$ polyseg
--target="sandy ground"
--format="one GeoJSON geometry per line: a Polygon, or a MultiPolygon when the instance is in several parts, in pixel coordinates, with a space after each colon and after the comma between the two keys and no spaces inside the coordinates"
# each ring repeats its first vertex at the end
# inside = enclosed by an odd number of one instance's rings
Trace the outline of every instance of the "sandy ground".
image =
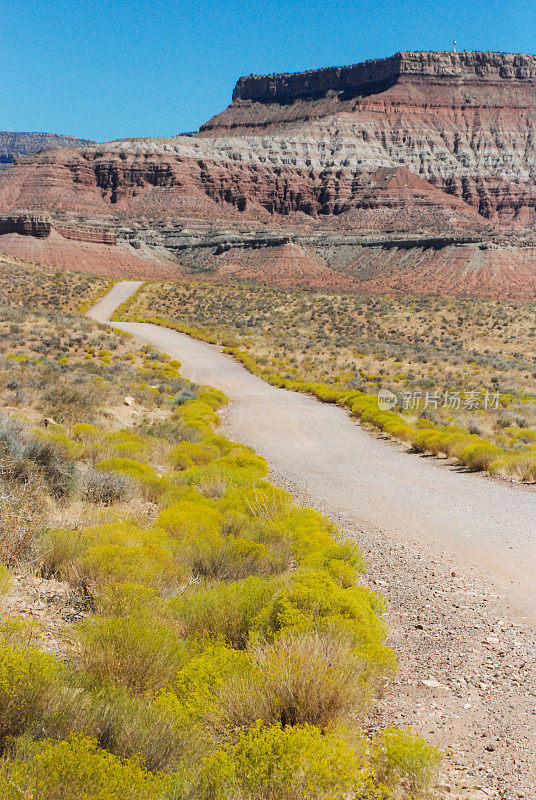
{"type": "MultiPolygon", "coordinates": [[[[370,725],[408,724],[444,749],[446,756],[436,796],[535,800],[536,789],[536,494],[531,488],[506,484],[448,467],[440,461],[413,455],[359,427],[345,411],[308,397],[269,386],[211,346],[158,326],[123,322],[117,326],[134,334],[139,341],[152,344],[182,362],[182,374],[195,382],[215,385],[228,395],[231,403],[222,416],[225,433],[250,445],[269,460],[272,480],[292,490],[298,499],[326,513],[361,544],[370,565],[366,581],[387,598],[392,643],[399,653],[399,673],[371,714],[370,725]]],[[[135,282],[118,283],[90,314],[101,321],[138,286],[135,282]]]]}

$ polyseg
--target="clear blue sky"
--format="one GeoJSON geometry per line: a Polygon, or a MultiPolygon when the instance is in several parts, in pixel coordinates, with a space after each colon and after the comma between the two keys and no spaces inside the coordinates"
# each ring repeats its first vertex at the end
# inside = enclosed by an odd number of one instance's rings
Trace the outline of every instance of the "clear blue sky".
{"type": "Polygon", "coordinates": [[[534,52],[536,48],[536,5],[534,0],[469,0],[455,1],[352,0],[99,0],[0,0],[0,130],[37,131],[64,133],[102,141],[128,136],[171,135],[194,129],[230,102],[232,89],[240,74],[292,71],[350,63],[389,55],[399,50],[448,50],[456,37],[459,49],[534,52]]]}

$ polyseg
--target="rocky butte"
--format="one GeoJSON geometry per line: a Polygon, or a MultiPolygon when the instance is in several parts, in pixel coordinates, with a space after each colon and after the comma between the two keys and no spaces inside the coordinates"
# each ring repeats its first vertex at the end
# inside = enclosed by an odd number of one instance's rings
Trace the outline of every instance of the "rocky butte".
{"type": "Polygon", "coordinates": [[[536,296],[536,56],[479,52],[403,52],[384,59],[297,73],[239,78],[229,107],[204,124],[198,134],[167,138],[134,139],[48,150],[32,156],[21,156],[0,172],[0,251],[53,264],[149,277],[197,274],[218,279],[246,277],[286,286],[305,285],[353,290],[517,297],[536,296]]]}

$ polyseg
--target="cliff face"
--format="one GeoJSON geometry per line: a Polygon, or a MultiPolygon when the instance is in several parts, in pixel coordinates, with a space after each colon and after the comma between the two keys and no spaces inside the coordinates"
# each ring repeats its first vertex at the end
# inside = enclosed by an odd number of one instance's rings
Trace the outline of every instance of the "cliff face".
{"type": "MultiPolygon", "coordinates": [[[[399,53],[387,59],[296,74],[245,77],[238,80],[231,105],[203,126],[199,135],[165,139],[127,140],[76,148],[51,150],[20,159],[0,172],[0,213],[17,219],[25,210],[52,221],[58,249],[62,240],[96,243],[112,248],[132,245],[158,249],[192,268],[249,275],[257,269],[280,278],[286,264],[291,273],[303,276],[311,263],[311,280],[324,280],[335,269],[339,286],[360,285],[366,273],[359,268],[351,280],[341,276],[353,270],[351,259],[339,266],[341,247],[356,251],[355,264],[378,264],[373,286],[393,289],[393,276],[402,283],[402,273],[394,268],[393,252],[410,267],[403,284],[415,290],[411,274],[437,288],[426,263],[444,276],[447,263],[455,265],[446,285],[452,287],[470,263],[472,294],[477,290],[479,271],[486,269],[484,285],[495,282],[504,292],[508,251],[521,272],[515,287],[532,284],[526,276],[535,258],[533,248],[526,265],[518,248],[532,248],[536,225],[536,56],[489,53],[399,53]],[[322,270],[308,248],[329,242],[322,251],[322,270]],[[274,271],[266,268],[272,252],[279,266],[274,271]],[[418,239],[429,242],[421,253],[418,239]],[[382,268],[391,278],[382,284],[382,268]],[[274,248],[286,248],[280,258],[274,248]]],[[[16,237],[27,230],[11,234],[11,247],[16,247],[16,237]]]]}
{"type": "Polygon", "coordinates": [[[238,80],[231,105],[204,125],[201,130],[203,136],[267,134],[279,136],[298,131],[313,138],[334,137],[353,144],[361,163],[401,164],[446,193],[459,197],[488,219],[525,226],[534,226],[536,155],[535,140],[536,118],[536,56],[496,53],[399,53],[393,57],[342,68],[331,68],[293,75],[252,76],[238,80]]]}
{"type": "Polygon", "coordinates": [[[332,67],[300,73],[289,73],[260,76],[241,77],[236,84],[232,97],[233,101],[242,100],[265,103],[289,103],[301,98],[315,99],[327,92],[334,92],[358,95],[365,95],[382,91],[405,77],[410,77],[415,83],[422,78],[425,82],[435,79],[446,81],[456,79],[466,85],[473,83],[482,85],[497,82],[511,81],[534,82],[536,78],[536,57],[531,55],[475,52],[446,53],[424,52],[400,52],[388,58],[374,60],[343,67],[332,67]]]}

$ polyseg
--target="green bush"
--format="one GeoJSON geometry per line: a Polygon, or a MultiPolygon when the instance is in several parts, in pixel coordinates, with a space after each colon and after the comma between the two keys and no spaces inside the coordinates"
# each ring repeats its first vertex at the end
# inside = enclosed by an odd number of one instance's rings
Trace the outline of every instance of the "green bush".
{"type": "Polygon", "coordinates": [[[25,800],[32,798],[43,800],[123,800],[162,800],[168,780],[161,776],[152,775],[141,767],[137,759],[120,759],[99,748],[95,741],[73,736],[67,741],[46,741],[37,743],[24,738],[15,743],[9,755],[0,768],[0,792],[3,800],[25,800]]]}
{"type": "Polygon", "coordinates": [[[218,583],[201,586],[194,591],[169,601],[169,608],[174,618],[182,629],[185,635],[199,635],[207,634],[216,638],[220,637],[231,646],[237,648],[244,648],[247,643],[252,624],[264,606],[272,599],[275,589],[273,581],[258,577],[249,577],[232,583],[218,583]]]}
{"type": "Polygon", "coordinates": [[[54,577],[63,578],[72,577],[75,573],[75,565],[88,546],[88,539],[83,532],[68,529],[46,530],[38,540],[38,560],[44,577],[54,577]]]}
{"type": "Polygon", "coordinates": [[[151,617],[126,616],[84,620],[77,628],[77,634],[79,641],[79,664],[99,680],[112,680],[135,691],[143,692],[169,686],[187,658],[185,643],[177,635],[175,630],[158,623],[151,617]]]}
{"type": "Polygon", "coordinates": [[[114,583],[105,585],[95,598],[95,607],[96,613],[105,616],[118,616],[138,614],[142,613],[146,616],[150,613],[156,614],[161,601],[157,592],[154,588],[134,582],[114,583]]]}
{"type": "Polygon", "coordinates": [[[42,478],[51,494],[57,498],[65,498],[74,491],[78,480],[78,474],[75,463],[52,442],[35,439],[27,444],[22,452],[21,461],[30,462],[42,478]]]}
{"type": "Polygon", "coordinates": [[[260,642],[251,644],[248,649],[255,671],[250,675],[236,675],[223,687],[220,700],[222,729],[235,730],[252,725],[259,719],[265,724],[279,723],[284,727],[311,723],[322,730],[343,723],[354,724],[362,719],[373,697],[374,684],[370,679],[370,667],[356,647],[352,633],[342,625],[332,622],[321,629],[313,630],[285,630],[273,642],[260,642]]]}
{"type": "Polygon", "coordinates": [[[372,679],[393,663],[393,652],[383,644],[387,631],[380,617],[383,609],[380,599],[364,586],[340,587],[325,570],[310,570],[299,571],[257,617],[256,630],[269,639],[287,629],[299,631],[329,628],[331,624],[341,625],[353,638],[355,646],[359,651],[364,665],[368,665],[369,674],[372,679]]]}
{"type": "Polygon", "coordinates": [[[204,433],[211,433],[213,429],[218,423],[219,419],[212,406],[208,403],[197,400],[190,400],[185,403],[175,410],[174,414],[184,425],[196,428],[204,433]]]}
{"type": "Polygon", "coordinates": [[[71,428],[71,435],[76,441],[84,443],[101,441],[101,433],[98,428],[93,425],[86,423],[76,423],[71,428]]]}
{"type": "Polygon", "coordinates": [[[185,535],[178,546],[176,553],[179,560],[184,563],[190,572],[213,580],[238,580],[251,575],[269,575],[280,571],[282,563],[280,558],[265,544],[235,535],[225,536],[219,533],[201,532],[185,535]]]}
{"type": "Polygon", "coordinates": [[[145,498],[152,501],[156,500],[161,497],[166,488],[166,485],[151,466],[129,458],[123,458],[115,457],[101,460],[96,466],[96,469],[104,472],[114,472],[139,483],[145,498]]]}
{"type": "Polygon", "coordinates": [[[260,724],[242,735],[236,743],[227,746],[205,761],[202,767],[199,784],[192,793],[200,800],[227,800],[231,797],[242,800],[345,800],[349,797],[366,797],[365,792],[370,783],[356,755],[348,745],[330,733],[323,735],[317,728],[310,726],[281,728],[277,726],[263,728],[260,724]]]}
{"type": "Polygon", "coordinates": [[[55,446],[56,449],[64,454],[67,458],[75,460],[82,456],[84,448],[78,443],[69,438],[59,426],[52,426],[45,431],[42,431],[38,429],[34,430],[34,434],[37,439],[43,442],[48,442],[55,446]]]}
{"type": "Polygon", "coordinates": [[[57,689],[62,672],[62,665],[52,656],[33,648],[12,649],[4,644],[0,644],[0,707],[2,711],[0,718],[0,746],[6,737],[20,735],[30,727],[37,724],[43,715],[47,706],[52,700],[57,689]]]}
{"type": "Polygon", "coordinates": [[[435,748],[430,746],[420,737],[415,738],[403,731],[393,728],[387,728],[376,736],[373,751],[373,763],[379,780],[395,790],[402,790],[405,796],[412,798],[422,797],[430,788],[440,761],[440,752],[435,748]]]}
{"type": "Polygon", "coordinates": [[[92,593],[109,583],[133,582],[143,575],[144,584],[160,591],[174,591],[185,576],[184,567],[176,562],[170,552],[156,543],[127,546],[108,544],[90,546],[79,559],[77,567],[78,583],[92,593]]]}
{"type": "Polygon", "coordinates": [[[169,451],[169,459],[174,468],[182,470],[195,466],[204,466],[220,456],[218,448],[202,442],[193,443],[185,442],[181,442],[169,451]]]}
{"type": "Polygon", "coordinates": [[[187,426],[180,421],[171,417],[163,419],[155,419],[148,418],[143,420],[138,424],[137,429],[142,436],[146,436],[163,439],[172,445],[182,441],[191,442],[196,442],[199,437],[199,431],[192,427],[187,426]]]}
{"type": "Polygon", "coordinates": [[[178,538],[196,534],[207,536],[217,534],[220,529],[222,521],[222,514],[215,505],[204,498],[199,497],[199,499],[183,500],[171,505],[159,514],[155,522],[156,526],[163,529],[167,534],[178,538]]]}
{"type": "Polygon", "coordinates": [[[8,592],[11,585],[11,574],[8,569],[4,564],[0,562],[0,595],[4,594],[8,592]]]}
{"type": "Polygon", "coordinates": [[[114,457],[133,459],[137,459],[146,455],[150,452],[151,447],[147,440],[135,433],[129,430],[123,430],[115,432],[108,433],[103,440],[108,449],[113,452],[114,457]]]}
{"type": "Polygon", "coordinates": [[[460,462],[473,470],[487,470],[491,463],[501,456],[503,452],[500,448],[487,440],[481,439],[465,447],[461,452],[459,458],[460,462]]]}
{"type": "Polygon", "coordinates": [[[536,478],[536,447],[526,447],[510,452],[504,453],[490,463],[487,469],[490,474],[495,475],[499,475],[521,481],[533,482],[536,478]]]}

